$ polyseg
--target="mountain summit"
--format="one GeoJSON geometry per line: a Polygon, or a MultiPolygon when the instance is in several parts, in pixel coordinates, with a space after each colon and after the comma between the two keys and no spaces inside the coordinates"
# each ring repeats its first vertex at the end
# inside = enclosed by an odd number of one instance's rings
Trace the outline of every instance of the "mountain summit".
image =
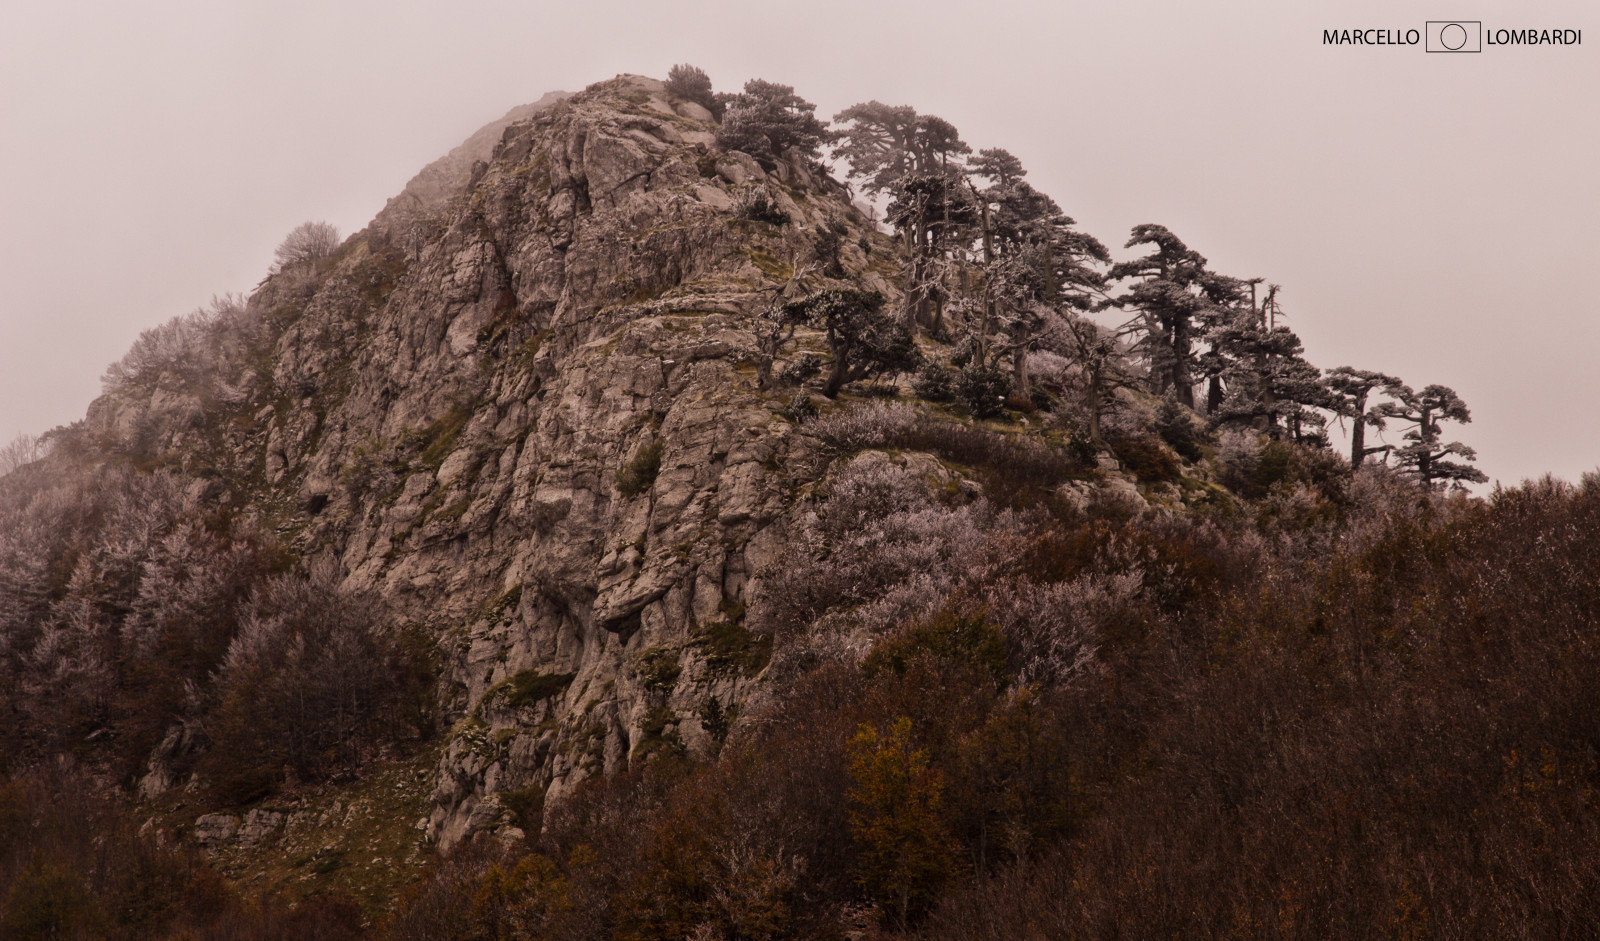
{"type": "MultiPolygon", "coordinates": [[[[752,577],[774,560],[788,495],[808,471],[809,450],[755,378],[751,321],[816,253],[815,232],[835,233],[840,279],[891,291],[867,252],[889,245],[849,202],[846,191],[797,154],[767,160],[718,149],[704,108],[670,98],[660,81],[626,75],[571,96],[552,94],[491,124],[420,174],[371,223],[324,259],[278,270],[248,301],[242,315],[265,325],[256,359],[146,368],[95,402],[80,434],[97,448],[195,475],[203,502],[267,519],[295,555],[336,565],[346,586],[377,591],[406,619],[440,638],[448,715],[462,718],[441,765],[428,834],[444,846],[503,817],[495,792],[540,787],[550,800],[587,775],[623,767],[664,730],[649,715],[694,716],[711,698],[732,709],[753,692],[752,665],[730,670],[699,639],[713,626],[724,643],[756,645],[740,621],[752,577]],[[679,678],[666,698],[640,657],[671,661],[679,678]],[[741,217],[740,204],[767,198],[783,225],[741,217]]],[[[692,719],[675,725],[674,736],[692,748],[703,733],[692,719]]],[[[171,779],[159,760],[145,778],[151,787],[171,779]]]]}

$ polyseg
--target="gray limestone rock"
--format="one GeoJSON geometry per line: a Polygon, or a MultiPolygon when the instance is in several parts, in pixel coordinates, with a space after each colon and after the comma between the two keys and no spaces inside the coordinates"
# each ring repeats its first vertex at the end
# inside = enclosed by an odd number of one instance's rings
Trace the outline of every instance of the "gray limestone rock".
{"type": "MultiPolygon", "coordinates": [[[[249,303],[280,330],[268,373],[228,384],[240,401],[213,433],[203,400],[174,389],[126,390],[97,400],[87,424],[98,434],[121,441],[152,421],[163,431],[155,450],[208,455],[207,473],[223,483],[195,490],[197,500],[230,490],[305,558],[334,560],[349,585],[379,590],[406,621],[438,637],[446,718],[455,725],[438,766],[427,836],[446,847],[477,830],[511,825],[496,793],[538,787],[552,800],[583,779],[643,760],[641,718],[665,698],[687,740],[699,734],[692,716],[712,694],[731,707],[758,690],[760,676],[714,670],[695,641],[702,626],[738,617],[760,571],[774,558],[794,492],[823,472],[811,441],[780,415],[787,396],[756,386],[753,319],[796,260],[810,258],[819,226],[844,222],[849,245],[870,233],[838,187],[817,182],[798,160],[779,161],[788,226],[754,226],[733,217],[731,188],[769,179],[755,158],[710,147],[703,109],[668,106],[659,82],[626,75],[571,96],[552,96],[507,115],[425,170],[322,269],[269,277],[249,303]],[[682,672],[669,692],[652,687],[636,666],[649,649],[675,656],[682,672]],[[563,677],[536,703],[507,696],[505,683],[517,677],[563,677]]],[[[265,811],[204,817],[195,834],[201,845],[267,840],[283,820],[265,811]]],[[[849,277],[864,278],[865,257],[849,253],[849,277]]],[[[152,794],[173,784],[158,773],[146,780],[152,794]]]]}

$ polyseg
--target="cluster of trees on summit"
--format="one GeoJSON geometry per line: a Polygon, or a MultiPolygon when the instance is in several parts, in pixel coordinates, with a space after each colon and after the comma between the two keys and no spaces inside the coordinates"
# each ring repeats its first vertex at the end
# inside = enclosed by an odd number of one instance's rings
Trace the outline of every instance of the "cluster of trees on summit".
{"type": "Polygon", "coordinates": [[[1137,388],[1204,415],[1211,430],[1251,430],[1274,439],[1327,447],[1329,421],[1349,422],[1350,463],[1357,467],[1378,455],[1428,488],[1486,481],[1469,446],[1445,439],[1444,424],[1470,422],[1470,411],[1453,389],[1433,383],[1417,391],[1396,376],[1346,366],[1324,371],[1305,360],[1302,340],[1286,325],[1280,285],[1220,273],[1168,228],[1151,223],[1134,227],[1124,247],[1144,254],[1115,262],[1104,244],[1080,229],[1052,198],[1031,185],[1021,160],[1002,148],[973,149],[950,121],[872,100],[843,110],[827,126],[790,86],[752,79],[740,93],[715,93],[704,71],[680,64],[669,75],[668,90],[705,106],[719,119],[718,144],[768,160],[781,156],[837,162],[865,199],[885,208],[884,220],[899,239],[900,305],[895,311],[875,292],[832,286],[806,293],[808,279],[837,269],[838,232],[819,232],[816,264],[799,268],[794,279],[804,297],[768,307],[762,382],[772,382],[771,364],[800,324],[824,329],[834,361],[821,390],[833,398],[846,382],[877,375],[916,372],[915,388],[925,399],[957,399],[977,417],[995,416],[1008,406],[1030,410],[1061,391],[1033,375],[1032,363],[1064,360],[1075,367],[1073,396],[1083,413],[1086,443],[1103,450],[1102,420],[1121,388],[1137,388]],[[913,340],[919,334],[954,345],[947,360],[924,354],[913,340]],[[1372,445],[1367,433],[1394,425],[1403,443],[1372,445]],[[1109,327],[1100,322],[1115,312],[1123,322],[1109,327]]]}

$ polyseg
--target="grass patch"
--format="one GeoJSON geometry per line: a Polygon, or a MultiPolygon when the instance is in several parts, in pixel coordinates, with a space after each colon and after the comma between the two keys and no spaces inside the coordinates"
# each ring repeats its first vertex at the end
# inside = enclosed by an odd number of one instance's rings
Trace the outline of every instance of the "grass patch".
{"type": "Polygon", "coordinates": [[[955,465],[970,468],[991,501],[1015,508],[1026,508],[1050,501],[1053,489],[1068,480],[1093,477],[1092,453],[1077,447],[1057,447],[1030,435],[1007,433],[965,423],[937,418],[912,407],[875,403],[813,419],[809,426],[836,455],[870,448],[926,452],[955,465]]]}
{"type": "MultiPolygon", "coordinates": [[[[301,792],[278,808],[288,816],[281,828],[255,847],[225,846],[211,861],[236,884],[281,897],[290,904],[333,892],[351,896],[369,918],[379,919],[392,910],[404,889],[417,881],[429,856],[413,824],[432,809],[433,772],[438,760],[438,748],[428,748],[403,761],[370,768],[361,780],[342,787],[320,787],[301,792]]],[[[196,807],[165,818],[169,822],[176,816],[205,811],[196,807]]]]}
{"type": "Polygon", "coordinates": [[[549,331],[541,331],[523,342],[513,353],[511,357],[511,362],[520,368],[530,367],[549,335],[549,331]]]}
{"type": "Polygon", "coordinates": [[[497,596],[484,602],[474,614],[475,619],[485,620],[493,623],[508,619],[510,613],[515,611],[520,602],[523,591],[523,583],[518,583],[497,596]]]}
{"type": "Polygon", "coordinates": [[[471,501],[469,497],[464,497],[446,507],[434,514],[434,519],[452,521],[460,519],[470,507],[471,501]]]}
{"type": "Polygon", "coordinates": [[[445,414],[418,432],[408,432],[407,435],[413,445],[420,445],[421,451],[418,460],[422,465],[436,468],[455,448],[458,436],[471,418],[472,410],[468,403],[456,401],[445,414]]]}
{"type": "Polygon", "coordinates": [[[786,280],[793,276],[793,266],[782,261],[768,252],[760,249],[751,248],[741,250],[756,268],[768,276],[782,280],[786,280]]]}

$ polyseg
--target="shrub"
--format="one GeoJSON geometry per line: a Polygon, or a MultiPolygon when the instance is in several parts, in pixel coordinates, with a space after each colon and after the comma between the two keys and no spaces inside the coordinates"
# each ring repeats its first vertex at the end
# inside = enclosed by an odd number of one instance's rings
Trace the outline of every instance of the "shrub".
{"type": "Polygon", "coordinates": [[[833,219],[818,228],[814,243],[815,258],[822,267],[822,272],[826,277],[839,278],[847,277],[842,263],[841,252],[848,229],[844,223],[837,219],[833,219]]]}
{"type": "Polygon", "coordinates": [[[661,647],[650,647],[640,653],[635,662],[635,671],[645,689],[654,693],[668,693],[675,687],[682,670],[677,653],[661,647]]]}
{"type": "Polygon", "coordinates": [[[700,626],[691,639],[691,643],[703,651],[708,667],[717,672],[737,672],[752,675],[760,672],[771,657],[772,638],[768,635],[755,633],[734,621],[722,620],[700,626]]]}
{"type": "Polygon", "coordinates": [[[682,758],[687,752],[679,731],[676,727],[679,718],[668,706],[660,705],[651,708],[641,720],[640,728],[641,736],[633,748],[631,759],[643,762],[657,757],[682,758]]]}
{"type": "Polygon", "coordinates": [[[669,71],[665,86],[668,92],[686,100],[696,103],[704,107],[716,117],[720,118],[722,110],[713,91],[713,85],[707,73],[697,67],[687,64],[676,64],[669,71]]]}
{"type": "Polygon", "coordinates": [[[971,361],[955,377],[954,388],[955,399],[977,418],[986,418],[998,415],[1003,411],[1012,385],[1010,375],[1000,367],[971,361]]]}
{"type": "Polygon", "coordinates": [[[805,353],[798,356],[781,371],[778,378],[781,383],[787,385],[801,385],[815,377],[821,372],[825,361],[813,353],[805,353]]]}
{"type": "Polygon", "coordinates": [[[1163,447],[1157,438],[1147,435],[1120,433],[1113,433],[1106,436],[1107,443],[1124,467],[1141,481],[1156,482],[1177,480],[1181,475],[1179,466],[1174,456],[1163,447]]]}
{"type": "Polygon", "coordinates": [[[818,407],[811,399],[810,395],[803,390],[796,392],[782,410],[784,417],[796,424],[804,424],[816,418],[819,413],[818,407]]]}
{"type": "Polygon", "coordinates": [[[1046,499],[1049,492],[1065,481],[1083,476],[1092,465],[1093,455],[1080,447],[1057,448],[1033,436],[995,431],[929,415],[908,404],[875,402],[823,416],[810,424],[811,429],[835,454],[874,448],[924,451],[972,468],[984,485],[987,496],[997,503],[1017,507],[1036,505],[1046,499]]]}
{"type": "Polygon", "coordinates": [[[848,453],[872,447],[892,447],[906,434],[923,422],[922,413],[911,405],[873,401],[865,405],[836,410],[811,422],[811,431],[836,453],[848,453]]]}
{"type": "Polygon", "coordinates": [[[719,698],[713,695],[699,708],[698,713],[702,728],[715,744],[719,745],[726,740],[737,714],[737,707],[725,708],[719,698]]]}
{"type": "Polygon", "coordinates": [[[340,236],[338,229],[329,223],[308,221],[298,226],[288,234],[275,250],[275,270],[279,271],[304,263],[315,263],[329,256],[339,244],[340,236]]]}
{"type": "Polygon", "coordinates": [[[1201,459],[1201,436],[1197,430],[1191,412],[1174,398],[1166,398],[1158,412],[1154,426],[1156,433],[1183,458],[1192,462],[1201,459]]]}
{"type": "Polygon", "coordinates": [[[945,612],[879,641],[862,663],[863,675],[870,679],[880,671],[888,670],[904,675],[915,658],[926,656],[963,662],[981,674],[986,674],[999,683],[1004,683],[1008,675],[1004,640],[998,629],[984,618],[945,612]]]}
{"type": "Polygon", "coordinates": [[[0,922],[5,937],[27,941],[98,934],[105,917],[85,890],[82,880],[74,874],[54,865],[36,859],[14,881],[5,899],[4,915],[0,922]]]}
{"type": "Polygon", "coordinates": [[[637,450],[632,459],[616,471],[615,484],[621,496],[625,499],[630,499],[648,490],[654,483],[659,472],[664,445],[663,440],[657,439],[637,450]]]}
{"type": "Polygon", "coordinates": [[[937,361],[929,359],[925,362],[912,381],[912,388],[916,395],[928,401],[941,403],[952,401],[955,396],[955,378],[950,369],[937,361]]]}
{"type": "Polygon", "coordinates": [[[791,220],[789,213],[783,209],[772,191],[762,183],[745,188],[735,196],[734,214],[737,218],[780,226],[787,225],[791,220]]]}
{"type": "Polygon", "coordinates": [[[560,695],[570,686],[575,677],[574,673],[544,674],[525,669],[507,679],[494,691],[500,693],[508,707],[515,708],[529,706],[560,695]]]}
{"type": "Polygon", "coordinates": [[[1230,489],[1242,495],[1249,495],[1260,461],[1261,441],[1254,433],[1231,431],[1224,431],[1220,436],[1217,454],[1221,482],[1230,489]]]}

